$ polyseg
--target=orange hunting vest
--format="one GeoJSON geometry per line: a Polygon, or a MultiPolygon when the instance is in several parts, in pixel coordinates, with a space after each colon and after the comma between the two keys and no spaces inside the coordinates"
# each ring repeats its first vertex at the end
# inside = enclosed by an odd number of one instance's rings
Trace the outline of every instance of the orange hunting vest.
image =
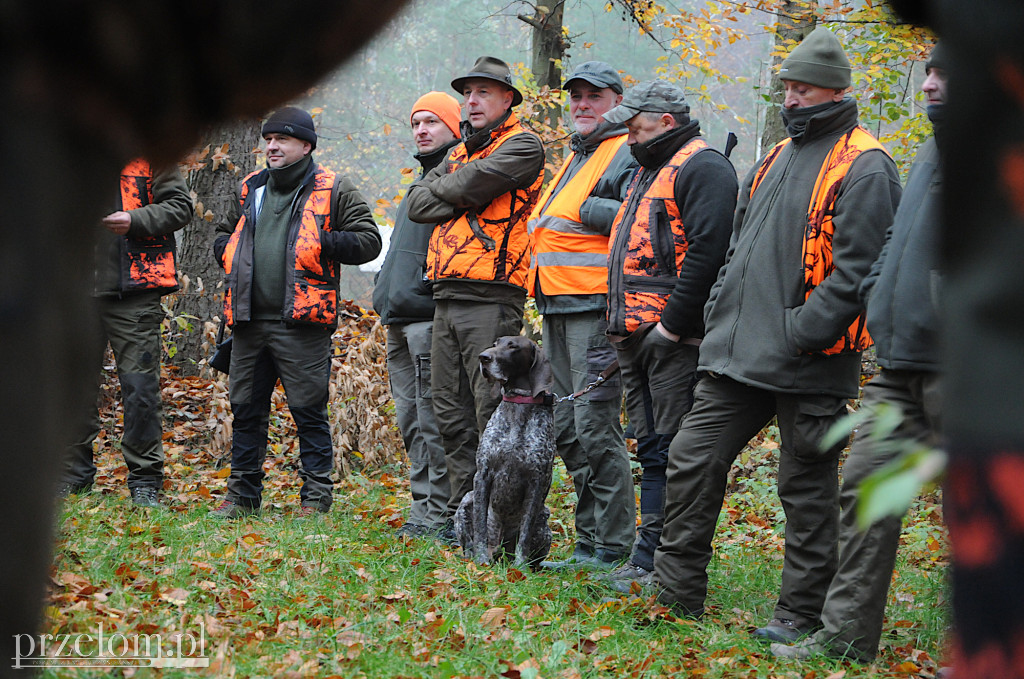
{"type": "MultiPolygon", "coordinates": [[[[315,171],[311,191],[307,185],[302,191],[310,191],[301,209],[294,214],[289,226],[288,255],[292,263],[286,280],[285,297],[282,319],[289,322],[334,326],[337,319],[338,281],[338,264],[321,253],[321,232],[332,230],[332,192],[337,179],[335,173],[318,166],[315,171]]],[[[248,175],[242,183],[240,198],[243,213],[226,246],[223,257],[227,286],[225,297],[225,318],[228,325],[251,319],[251,286],[255,213],[251,225],[246,216],[250,192],[265,185],[268,177],[266,169],[248,175]]]]}
{"type": "MultiPolygon", "coordinates": [[[[125,236],[122,259],[120,287],[122,291],[161,290],[169,293],[178,288],[175,264],[175,238],[173,234],[138,238],[125,236]]],[[[122,170],[120,178],[120,193],[121,209],[128,211],[144,207],[153,202],[153,173],[149,162],[141,158],[133,160],[122,170]]]]}
{"type": "MultiPolygon", "coordinates": [[[[808,209],[802,252],[805,298],[834,271],[832,245],[834,229],[833,216],[842,181],[852,164],[861,153],[870,150],[886,150],[869,132],[862,128],[856,127],[839,138],[827,156],[819,172],[808,209]]],[[[872,340],[867,330],[865,317],[862,312],[834,346],[825,350],[824,354],[836,354],[852,351],[862,351],[871,346],[872,340]]],[[[751,197],[783,149],[792,139],[787,138],[777,144],[769,153],[755,175],[750,190],[751,197]]]]}
{"type": "Polygon", "coordinates": [[[542,292],[547,295],[587,295],[607,293],[607,258],[609,237],[593,231],[581,222],[580,209],[626,140],[624,134],[601,142],[590,157],[566,183],[556,195],[551,195],[576,155],[572,152],[548,186],[530,217],[528,225],[532,254],[528,283],[528,294],[535,295],[536,281],[540,279],[542,292]]]}
{"type": "MultiPolygon", "coordinates": [[[[435,227],[428,245],[427,260],[427,275],[431,280],[450,279],[505,282],[525,289],[529,262],[529,235],[527,231],[527,220],[539,196],[543,175],[541,171],[528,189],[516,188],[494,199],[479,211],[472,210],[435,227]]],[[[447,161],[450,173],[455,172],[470,162],[487,157],[514,135],[527,133],[513,112],[503,124],[492,131],[492,142],[471,156],[463,143],[456,145],[447,161]]]]}
{"type": "Polygon", "coordinates": [[[676,177],[683,166],[693,155],[709,147],[702,138],[697,137],[682,146],[659,171],[651,185],[637,204],[633,219],[626,225],[625,248],[619,252],[618,233],[623,224],[629,199],[640,177],[640,172],[634,178],[628,194],[613,223],[610,237],[617,251],[609,261],[609,267],[614,266],[621,270],[622,289],[609,292],[609,327],[624,328],[629,334],[645,323],[657,322],[674,288],[688,248],[688,244],[679,208],[675,200],[674,185],[676,177]]]}

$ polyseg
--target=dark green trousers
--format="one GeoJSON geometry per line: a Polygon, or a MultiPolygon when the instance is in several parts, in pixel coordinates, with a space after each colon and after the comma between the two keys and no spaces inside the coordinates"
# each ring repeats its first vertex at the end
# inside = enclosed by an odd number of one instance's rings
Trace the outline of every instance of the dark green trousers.
{"type": "Polygon", "coordinates": [[[874,409],[883,404],[899,408],[902,416],[899,426],[885,437],[873,435],[874,418],[870,419],[859,428],[843,468],[843,482],[840,498],[841,507],[838,570],[831,583],[821,616],[823,627],[815,637],[838,655],[845,655],[859,662],[868,663],[874,660],[881,636],[886,602],[897,552],[902,525],[902,517],[892,516],[881,519],[862,531],[857,524],[858,499],[864,480],[901,454],[906,444],[911,442],[926,446],[937,446],[940,423],[940,378],[937,372],[883,369],[863,390],[862,408],[874,409]]]}
{"type": "Polygon", "coordinates": [[[729,468],[748,441],[776,417],[781,439],[777,489],[787,518],[781,592],[773,617],[793,620],[800,629],[817,629],[828,588],[837,566],[838,502],[838,457],[844,446],[843,441],[823,452],[819,446],[823,436],[846,412],[846,399],[833,396],[785,394],[752,387],[725,377],[704,377],[696,387],[694,404],[669,447],[665,526],[655,558],[656,573],[663,588],[660,599],[690,616],[703,613],[707,591],[707,568],[712,555],[711,543],[724,498],[729,468]]]}
{"type": "MultiPolygon", "coordinates": [[[[118,370],[124,415],[124,428],[120,447],[129,472],[127,482],[130,488],[146,486],[162,488],[163,478],[162,416],[159,385],[161,346],[160,325],[164,316],[158,291],[122,297],[103,297],[94,299],[101,330],[98,341],[84,350],[86,360],[100,368],[108,341],[112,349],[118,370]]],[[[65,452],[63,481],[73,487],[84,487],[93,483],[97,472],[94,462],[93,443],[101,428],[97,407],[93,405],[89,411],[80,416],[77,436],[65,452]]],[[[100,387],[99,378],[96,384],[97,395],[100,387]]]]}
{"type": "Polygon", "coordinates": [[[520,334],[522,323],[522,312],[504,304],[436,299],[431,352],[431,389],[435,416],[444,447],[451,493],[448,503],[448,516],[452,517],[463,497],[472,489],[476,468],[476,454],[479,438],[500,400],[500,391],[483,377],[479,368],[479,353],[492,346],[499,337],[520,334]]]}
{"type": "MultiPolygon", "coordinates": [[[[616,372],[605,384],[574,400],[559,402],[554,411],[558,453],[573,479],[577,500],[575,515],[576,541],[589,547],[625,557],[631,550],[636,530],[636,501],[632,475],[620,420],[622,401],[621,376],[616,372]]],[[[555,392],[560,397],[581,390],[596,379],[617,357],[605,333],[607,327],[606,314],[601,310],[569,314],[545,314],[543,325],[543,346],[551,365],[555,392]]]]}

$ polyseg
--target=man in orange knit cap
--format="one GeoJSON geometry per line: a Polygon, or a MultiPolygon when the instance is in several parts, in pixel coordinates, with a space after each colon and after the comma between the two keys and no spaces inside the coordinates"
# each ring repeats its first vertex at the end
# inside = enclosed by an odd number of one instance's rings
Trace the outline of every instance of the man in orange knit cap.
{"type": "MultiPolygon", "coordinates": [[[[412,502],[407,520],[398,530],[399,535],[413,537],[436,534],[445,524],[450,489],[444,452],[430,397],[430,358],[434,304],[431,289],[425,276],[427,244],[432,231],[408,220],[408,202],[403,200],[398,209],[388,251],[376,281],[373,297],[374,306],[387,330],[387,365],[398,424],[408,456],[412,502]]],[[[411,186],[416,186],[425,174],[443,161],[449,150],[459,142],[460,104],[453,96],[434,91],[423,95],[413,105],[410,118],[417,159],[421,165],[421,175],[411,186]]]]}

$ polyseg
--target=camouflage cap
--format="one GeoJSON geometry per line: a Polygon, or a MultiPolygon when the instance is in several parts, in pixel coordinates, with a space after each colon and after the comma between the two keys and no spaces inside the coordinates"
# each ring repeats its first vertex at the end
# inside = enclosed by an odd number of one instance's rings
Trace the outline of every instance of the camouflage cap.
{"type": "Polygon", "coordinates": [[[625,122],[642,112],[667,113],[689,113],[690,108],[685,99],[683,91],[675,85],[663,80],[654,80],[642,83],[632,88],[626,92],[621,104],[605,113],[603,117],[607,122],[615,124],[625,122]]]}

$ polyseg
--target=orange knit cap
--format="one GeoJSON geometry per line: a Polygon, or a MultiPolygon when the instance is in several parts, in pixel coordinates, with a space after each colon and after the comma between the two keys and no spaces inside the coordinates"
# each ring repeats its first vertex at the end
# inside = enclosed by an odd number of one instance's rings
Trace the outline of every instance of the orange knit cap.
{"type": "Polygon", "coordinates": [[[461,137],[459,128],[461,117],[461,106],[455,98],[445,92],[433,91],[425,94],[418,99],[413,106],[410,115],[410,123],[412,115],[419,111],[428,111],[435,114],[452,132],[457,138],[461,137]]]}

